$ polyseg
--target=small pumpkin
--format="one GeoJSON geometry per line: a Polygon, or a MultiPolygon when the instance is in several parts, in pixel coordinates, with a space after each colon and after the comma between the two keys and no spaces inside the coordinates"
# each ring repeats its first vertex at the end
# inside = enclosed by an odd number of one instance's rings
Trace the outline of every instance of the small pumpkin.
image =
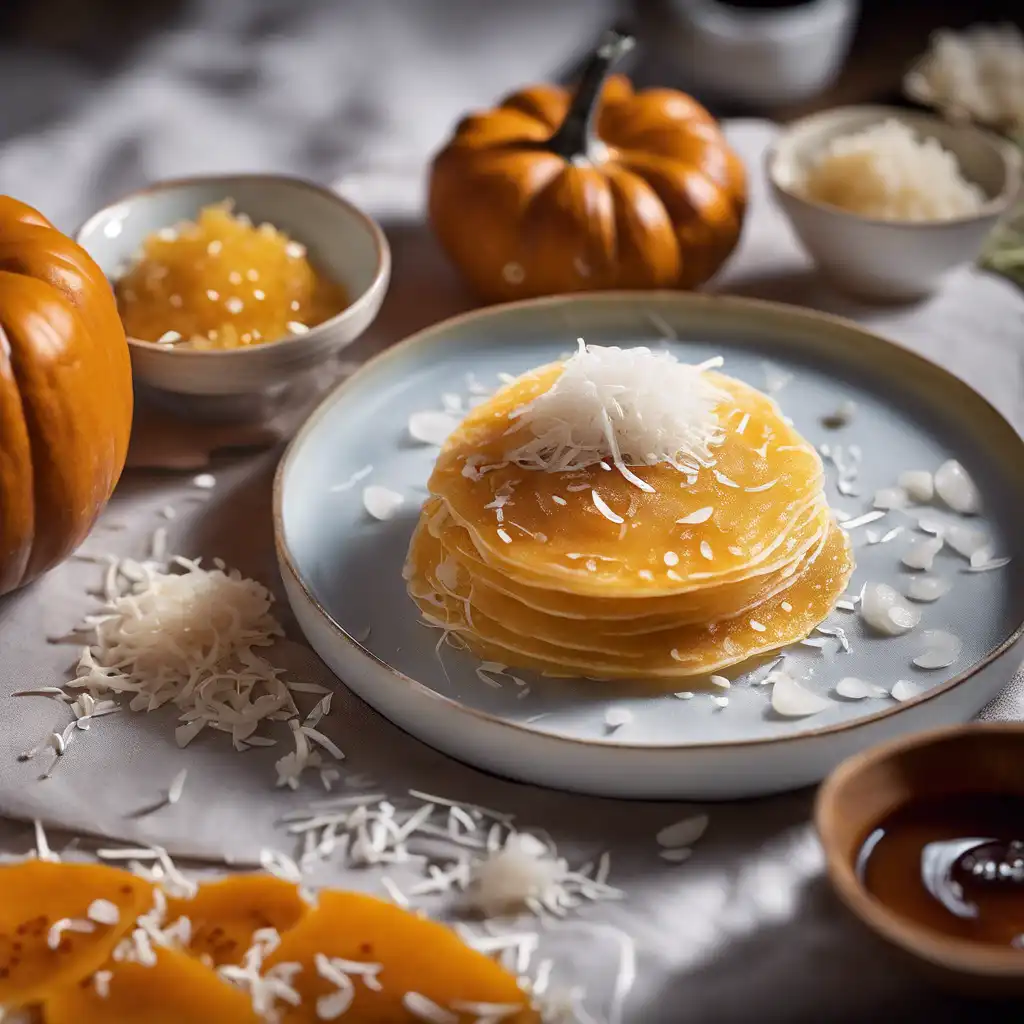
{"type": "Polygon", "coordinates": [[[202,885],[191,899],[168,898],[165,918],[169,923],[184,915],[191,923],[190,953],[198,957],[207,956],[214,966],[240,963],[252,943],[254,932],[270,927],[282,933],[295,926],[308,911],[296,885],[273,876],[264,874],[232,876],[202,885]]]}
{"type": "Polygon", "coordinates": [[[368,1024],[409,1024],[430,1019],[428,1006],[441,1007],[434,1014],[468,1024],[488,1016],[476,1003],[522,1008],[500,1017],[507,1024],[536,1024],[539,1020],[513,976],[488,957],[466,946],[453,930],[370,896],[352,892],[322,891],[318,907],[282,937],[280,944],[263,963],[266,971],[276,964],[301,963],[292,983],[301,996],[301,1005],[280,1007],[281,1024],[315,1024],[326,1018],[331,999],[346,1000],[343,1019],[368,1024]],[[337,968],[351,979],[351,1002],[325,974],[322,957],[339,961],[337,968]],[[368,973],[361,977],[352,965],[369,964],[368,973]]]}
{"type": "Polygon", "coordinates": [[[102,992],[93,977],[52,992],[43,1005],[43,1016],[46,1024],[259,1024],[264,1020],[254,1011],[250,994],[223,981],[212,968],[181,952],[168,948],[156,947],[156,963],[150,966],[128,961],[106,963],[105,968],[111,975],[102,992]]]}
{"type": "Polygon", "coordinates": [[[112,493],[125,462],[133,408],[132,382],[128,347],[109,282],[87,253],[34,209],[10,197],[0,195],[0,596],[32,580],[63,560],[82,542],[112,493]]]}
{"type": "Polygon", "coordinates": [[[506,301],[549,294],[609,289],[694,288],[709,279],[732,251],[740,236],[746,202],[746,171],[709,113],[691,97],[669,88],[635,92],[625,76],[608,76],[612,64],[633,45],[630,36],[612,31],[593,55],[574,95],[556,86],[538,85],[510,95],[494,109],[466,117],[431,165],[428,216],[442,247],[478,293],[489,301],[506,301]]]}
{"type": "Polygon", "coordinates": [[[0,867],[0,1001],[0,1007],[19,1007],[39,1000],[52,989],[64,985],[74,985],[101,967],[120,940],[132,930],[138,916],[152,907],[152,884],[121,870],[100,865],[30,860],[0,867]],[[101,899],[113,904],[120,913],[116,925],[95,924],[92,932],[66,930],[54,935],[55,948],[50,948],[51,928],[60,920],[86,921],[91,902],[101,899]]]}

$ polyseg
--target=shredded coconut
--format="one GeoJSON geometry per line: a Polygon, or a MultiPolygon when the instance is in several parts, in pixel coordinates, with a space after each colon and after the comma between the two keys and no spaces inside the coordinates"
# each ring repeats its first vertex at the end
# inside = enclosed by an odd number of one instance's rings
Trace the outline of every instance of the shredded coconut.
{"type": "Polygon", "coordinates": [[[513,413],[512,437],[525,432],[529,439],[510,449],[504,457],[525,468],[554,472],[575,471],[608,460],[634,485],[649,492],[652,488],[628,467],[666,463],[685,473],[713,464],[712,447],[723,439],[715,409],[727,396],[712,384],[703,371],[710,366],[682,364],[672,354],[642,347],[628,348],[589,346],[580,338],[578,352],[566,362],[561,374],[550,389],[513,413]]]}
{"type": "Polygon", "coordinates": [[[985,195],[977,185],[964,178],[957,157],[932,137],[920,138],[912,127],[894,118],[889,118],[862,131],[832,139],[821,154],[808,165],[795,183],[805,197],[864,216],[895,221],[935,221],[975,214],[985,202],[985,195]]]}
{"type": "Polygon", "coordinates": [[[624,523],[623,517],[614,512],[607,504],[596,489],[592,489],[591,494],[593,503],[600,514],[613,523],[618,524],[624,523]]]}
{"type": "MultiPolygon", "coordinates": [[[[92,644],[82,649],[75,678],[66,685],[79,693],[75,706],[77,720],[69,730],[118,708],[116,702],[99,698],[112,696],[128,698],[130,710],[149,712],[171,704],[180,710],[176,739],[183,748],[206,728],[229,733],[236,748],[242,751],[264,721],[299,719],[293,692],[327,692],[323,687],[282,681],[283,672],[256,652],[284,634],[271,612],[273,597],[265,587],[233,570],[201,568],[199,562],[175,557],[173,570],[155,563],[112,559],[106,582],[107,604],[99,614],[87,617],[84,628],[92,631],[92,644]]],[[[295,764],[295,776],[307,767],[321,767],[319,755],[313,752],[295,764]]],[[[179,773],[168,791],[168,803],[180,796],[185,777],[179,773]]]]}

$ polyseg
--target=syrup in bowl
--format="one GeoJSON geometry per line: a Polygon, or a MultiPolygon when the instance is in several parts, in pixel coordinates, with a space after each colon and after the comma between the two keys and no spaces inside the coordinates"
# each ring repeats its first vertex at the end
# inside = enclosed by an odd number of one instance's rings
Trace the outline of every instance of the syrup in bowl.
{"type": "Polygon", "coordinates": [[[875,898],[900,915],[950,937],[1018,949],[1024,959],[1024,797],[968,793],[911,802],[893,813],[868,835],[858,853],[856,869],[863,886],[875,898]]]}

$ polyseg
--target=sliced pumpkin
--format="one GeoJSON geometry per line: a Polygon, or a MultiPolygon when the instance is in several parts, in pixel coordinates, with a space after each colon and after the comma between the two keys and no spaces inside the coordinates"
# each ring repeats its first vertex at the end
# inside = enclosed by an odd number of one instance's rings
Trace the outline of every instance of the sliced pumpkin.
{"type": "Polygon", "coordinates": [[[338,998],[339,986],[324,975],[322,957],[338,959],[334,968],[350,978],[355,993],[342,1019],[360,1024],[411,1024],[425,1020],[424,1000],[455,1015],[461,1023],[469,1024],[484,1016],[479,1004],[523,1007],[518,1013],[501,1019],[507,1024],[534,1024],[539,1021],[513,976],[490,958],[468,947],[451,929],[369,896],[342,891],[321,891],[318,907],[283,937],[280,945],[265,961],[265,970],[277,964],[298,963],[302,968],[291,982],[303,999],[299,1006],[279,1006],[281,1024],[318,1024],[330,1011],[330,997],[338,998]],[[372,965],[369,985],[363,972],[352,968],[353,963],[372,965]]]}
{"type": "Polygon", "coordinates": [[[196,956],[208,955],[215,966],[240,963],[245,952],[251,945],[254,932],[270,927],[282,933],[295,926],[308,910],[295,885],[270,875],[236,875],[200,886],[193,899],[169,899],[165,921],[170,923],[183,915],[191,921],[190,951],[196,956]]]}
{"type": "Polygon", "coordinates": [[[215,971],[187,954],[166,948],[156,948],[156,964],[149,966],[133,962],[108,963],[105,969],[112,973],[101,993],[94,978],[88,978],[52,993],[43,1006],[45,1024],[259,1024],[260,1019],[253,1010],[249,994],[221,979],[215,971]]]}
{"type": "Polygon", "coordinates": [[[85,979],[105,963],[120,940],[132,929],[138,916],[152,907],[152,884],[125,871],[101,865],[29,860],[0,868],[0,1007],[17,1007],[41,1000],[49,991],[85,979]],[[91,932],[54,929],[55,924],[64,919],[85,923],[91,903],[102,899],[116,906],[120,916],[116,924],[94,923],[91,932]]]}

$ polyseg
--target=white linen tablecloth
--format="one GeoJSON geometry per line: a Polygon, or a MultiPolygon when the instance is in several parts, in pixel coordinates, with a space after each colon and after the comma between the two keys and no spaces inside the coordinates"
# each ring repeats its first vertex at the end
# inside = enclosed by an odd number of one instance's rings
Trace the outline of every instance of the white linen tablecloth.
{"type": "MultiPolygon", "coordinates": [[[[570,860],[581,861],[606,848],[612,852],[612,882],[627,891],[625,901],[586,908],[585,920],[613,924],[633,937],[640,967],[627,1019],[638,1024],[970,1019],[978,1008],[935,994],[843,915],[823,878],[821,853],[809,823],[811,792],[712,807],[710,828],[689,863],[674,867],[659,860],[653,834],[690,810],[679,805],[626,803],[571,796],[502,781],[456,763],[409,738],[339,687],[333,713],[323,726],[348,754],[347,766],[393,794],[415,787],[516,813],[522,825],[548,829],[570,860]]],[[[28,834],[16,821],[39,817],[50,826],[128,841],[162,844],[175,855],[253,864],[261,848],[287,845],[276,819],[316,792],[313,786],[300,796],[272,788],[275,749],[236,754],[224,737],[204,735],[184,752],[172,742],[173,714],[110,716],[76,739],[51,779],[40,782],[40,761],[19,762],[16,756],[70,717],[52,700],[9,697],[13,691],[63,681],[77,653],[73,647],[50,644],[94,606],[86,590],[98,586],[100,567],[72,560],[23,593],[0,603],[0,816],[4,848],[23,849],[28,834]],[[136,814],[157,800],[182,767],[190,769],[182,802],[151,815],[136,814]]],[[[948,366],[983,393],[1021,429],[1024,423],[1024,297],[1005,281],[970,270],[957,275],[941,295],[916,307],[862,307],[834,293],[814,272],[768,197],[760,174],[761,152],[775,129],[762,121],[731,123],[728,132],[753,172],[751,214],[740,250],[713,287],[735,293],[773,298],[849,315],[948,366]]],[[[431,82],[452,81],[443,117],[422,130],[395,131],[387,116],[413,102],[414,84],[368,119],[357,160],[339,159],[341,189],[382,217],[395,251],[394,285],[379,321],[354,352],[367,352],[466,306],[470,302],[423,227],[420,214],[422,160],[455,110],[538,73],[542,65],[489,67],[484,52],[475,57],[477,94],[465,98],[437,55],[430,62],[431,82]]],[[[279,450],[215,464],[217,485],[211,493],[195,489],[190,474],[130,472],[84,550],[144,556],[157,525],[169,526],[171,549],[189,555],[217,556],[280,592],[271,538],[270,481],[279,450]],[[159,515],[168,504],[179,512],[171,523],[159,515]]],[[[48,192],[65,220],[83,213],[70,159],[84,144],[80,129],[56,128],[0,152],[0,172],[9,191],[45,206],[48,192]]],[[[226,116],[204,121],[206,137],[232,132],[239,143],[176,161],[168,138],[145,138],[146,172],[163,174],[223,163],[264,165],[253,124],[226,116]]],[[[599,1021],[613,952],[599,937],[583,932],[564,954],[563,975],[589,983],[599,1021]]],[[[302,678],[333,681],[300,639],[283,603],[279,610],[292,635],[278,655],[302,678]]],[[[136,76],[162,94],[183,119],[168,137],[183,139],[192,101],[143,68],[136,76]]],[[[1017,683],[986,713],[993,717],[1024,718],[1024,686],[1017,683]]],[[[325,879],[379,892],[377,873],[328,870],[325,879]]],[[[572,18],[586,20],[579,4],[566,4],[562,37],[579,35],[572,18]]],[[[334,134],[342,137],[353,112],[324,111],[334,134]]],[[[102,95],[80,117],[108,131],[96,110],[102,95]]],[[[394,113],[402,129],[416,119],[394,113]]],[[[309,96],[280,98],[283,108],[309,96]]],[[[99,167],[92,155],[78,170],[99,167]]]]}

